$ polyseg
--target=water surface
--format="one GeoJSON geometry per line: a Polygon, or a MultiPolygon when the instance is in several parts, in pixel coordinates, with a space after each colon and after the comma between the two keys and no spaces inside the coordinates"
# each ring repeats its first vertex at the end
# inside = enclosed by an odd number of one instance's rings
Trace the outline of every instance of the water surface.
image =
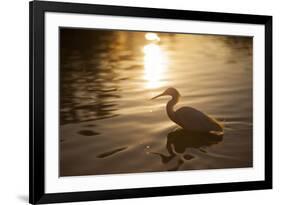
{"type": "Polygon", "coordinates": [[[115,31],[69,29],[64,28],[60,32],[60,176],[88,175],[164,171],[251,167],[252,163],[252,38],[244,37],[205,35],[179,34],[115,31]],[[169,87],[175,87],[181,94],[181,99],[176,107],[189,106],[196,108],[223,122],[225,134],[221,137],[216,137],[184,132],[166,116],[165,106],[170,97],[165,97],[154,100],[149,100],[169,87]]]}

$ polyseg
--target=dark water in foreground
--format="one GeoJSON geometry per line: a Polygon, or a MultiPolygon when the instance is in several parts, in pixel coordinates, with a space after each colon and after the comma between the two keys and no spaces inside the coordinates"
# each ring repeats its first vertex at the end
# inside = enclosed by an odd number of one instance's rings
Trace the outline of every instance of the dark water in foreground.
{"type": "Polygon", "coordinates": [[[148,34],[144,32],[120,32],[89,30],[75,30],[65,29],[61,31],[60,80],[60,176],[66,176],[142,172],[226,168],[252,167],[252,38],[201,35],[165,34],[148,34]],[[165,97],[151,101],[150,98],[162,92],[169,86],[177,88],[182,96],[176,108],[187,106],[194,107],[224,122],[224,137],[216,137],[184,132],[166,116],[165,106],[169,98],[165,97]]]}

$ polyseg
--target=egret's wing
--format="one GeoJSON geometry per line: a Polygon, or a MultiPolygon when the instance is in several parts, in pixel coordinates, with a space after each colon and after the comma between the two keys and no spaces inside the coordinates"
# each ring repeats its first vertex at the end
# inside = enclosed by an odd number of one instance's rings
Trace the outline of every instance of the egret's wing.
{"type": "Polygon", "coordinates": [[[200,111],[194,108],[190,107],[182,107],[175,112],[176,118],[179,124],[184,128],[190,130],[202,131],[211,130],[220,130],[222,129],[218,123],[212,118],[200,111]]]}

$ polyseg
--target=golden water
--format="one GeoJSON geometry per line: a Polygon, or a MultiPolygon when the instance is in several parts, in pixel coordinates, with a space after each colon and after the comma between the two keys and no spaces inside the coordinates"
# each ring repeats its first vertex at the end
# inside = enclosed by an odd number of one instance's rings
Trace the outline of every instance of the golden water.
{"type": "Polygon", "coordinates": [[[84,30],[62,29],[60,35],[60,176],[66,176],[144,172],[157,171],[247,167],[252,166],[252,38],[208,35],[176,34],[118,31],[84,30]],[[176,107],[189,106],[196,108],[223,122],[225,134],[222,138],[218,138],[183,132],[166,115],[165,106],[169,98],[165,97],[154,100],[149,100],[169,87],[175,87],[181,94],[181,99],[176,107]]]}

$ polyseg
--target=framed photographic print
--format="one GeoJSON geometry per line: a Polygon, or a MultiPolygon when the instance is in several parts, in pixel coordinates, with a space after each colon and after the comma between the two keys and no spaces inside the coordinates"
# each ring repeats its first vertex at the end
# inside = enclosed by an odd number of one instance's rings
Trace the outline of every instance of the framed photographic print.
{"type": "Polygon", "coordinates": [[[129,198],[264,189],[272,188],[272,16],[145,8],[96,5],[86,4],[32,1],[30,5],[30,203],[35,204],[129,198]]]}

